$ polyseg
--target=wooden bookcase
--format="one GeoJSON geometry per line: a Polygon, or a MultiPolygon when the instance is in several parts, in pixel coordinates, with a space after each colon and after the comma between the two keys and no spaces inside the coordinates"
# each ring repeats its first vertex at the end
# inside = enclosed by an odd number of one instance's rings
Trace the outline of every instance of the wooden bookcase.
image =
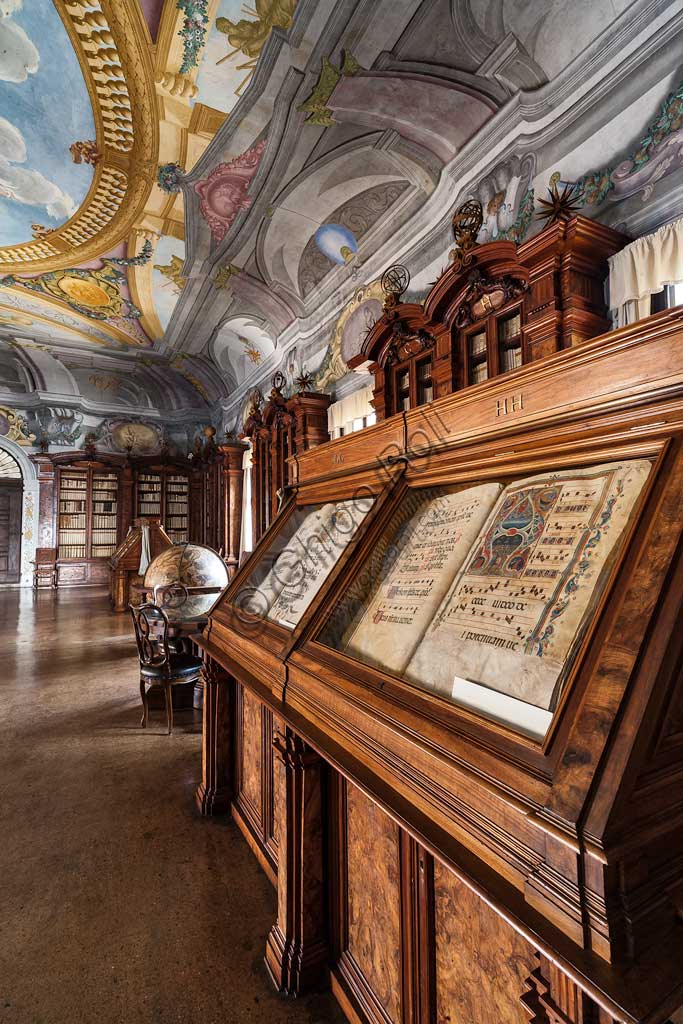
{"type": "Polygon", "coordinates": [[[135,514],[137,518],[151,518],[160,520],[173,543],[181,543],[189,540],[189,473],[176,466],[162,465],[157,467],[138,467],[135,473],[135,514]]]}
{"type": "Polygon", "coordinates": [[[383,314],[367,334],[360,353],[349,362],[351,369],[368,362],[375,379],[373,403],[378,420],[419,407],[456,390],[475,385],[589,339],[610,329],[603,293],[609,258],[629,241],[625,236],[599,223],[579,216],[555,223],[519,246],[509,241],[493,241],[472,248],[465,262],[458,257],[439,277],[422,303],[401,302],[401,293],[388,291],[383,314]]]}
{"type": "Polygon", "coordinates": [[[117,548],[121,533],[120,496],[120,473],[118,468],[98,464],[85,467],[75,465],[58,467],[55,501],[56,539],[56,569],[58,586],[101,583],[108,579],[108,560],[117,548]]]}

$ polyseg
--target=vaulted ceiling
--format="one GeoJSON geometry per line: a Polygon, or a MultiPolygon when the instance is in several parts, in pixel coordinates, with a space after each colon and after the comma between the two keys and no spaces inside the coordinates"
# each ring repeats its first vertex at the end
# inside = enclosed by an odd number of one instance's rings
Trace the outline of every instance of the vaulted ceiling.
{"type": "Polygon", "coordinates": [[[410,263],[416,296],[428,286],[448,258],[448,215],[468,194],[481,198],[486,217],[482,238],[504,235],[517,240],[534,229],[533,210],[553,171],[583,186],[585,212],[639,233],[661,222],[683,190],[679,60],[683,13],[677,0],[324,0],[125,0],[0,0],[0,350],[26,368],[26,390],[118,402],[125,407],[231,413],[233,398],[278,367],[328,367],[339,315],[360,285],[367,287],[398,257],[410,263]]]}

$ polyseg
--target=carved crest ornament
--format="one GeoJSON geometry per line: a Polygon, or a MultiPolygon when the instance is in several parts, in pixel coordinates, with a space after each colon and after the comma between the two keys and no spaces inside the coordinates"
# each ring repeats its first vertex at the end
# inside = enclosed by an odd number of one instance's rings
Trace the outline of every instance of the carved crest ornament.
{"type": "Polygon", "coordinates": [[[238,213],[249,208],[253,200],[247,193],[252,180],[257,170],[268,139],[263,138],[230,162],[220,164],[213,168],[207,178],[195,184],[195,190],[200,198],[200,213],[209,226],[213,239],[221,242],[238,213]]]}

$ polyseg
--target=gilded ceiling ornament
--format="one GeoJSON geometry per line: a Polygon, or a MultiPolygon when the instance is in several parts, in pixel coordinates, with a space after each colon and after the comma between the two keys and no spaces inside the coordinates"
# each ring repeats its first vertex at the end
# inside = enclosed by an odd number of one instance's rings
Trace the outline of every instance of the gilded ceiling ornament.
{"type": "Polygon", "coordinates": [[[576,183],[564,182],[561,193],[558,189],[558,185],[561,181],[560,172],[554,172],[549,181],[548,199],[539,199],[539,203],[542,208],[536,215],[539,219],[544,220],[544,228],[556,222],[568,220],[575,216],[584,204],[583,194],[576,183]]]}
{"type": "Polygon", "coordinates": [[[31,226],[32,237],[35,239],[42,239],[52,233],[53,228],[36,223],[32,223],[31,226]]]}
{"type": "Polygon", "coordinates": [[[367,334],[381,314],[380,302],[385,295],[379,279],[357,289],[353,297],[339,315],[330,344],[322,364],[314,376],[314,390],[322,391],[331,384],[345,376],[348,371],[347,360],[358,352],[367,334]]]}
{"type": "Polygon", "coordinates": [[[262,357],[261,353],[246,337],[238,336],[239,341],[245,346],[245,353],[251,362],[256,365],[260,364],[262,357]]]}
{"type": "Polygon", "coordinates": [[[328,57],[322,57],[321,71],[317,82],[308,98],[297,107],[298,111],[306,113],[305,123],[326,127],[330,127],[336,123],[332,112],[327,105],[338,83],[342,77],[352,76],[363,70],[357,60],[349,53],[344,52],[342,66],[338,69],[333,65],[328,57]]]}
{"type": "Polygon", "coordinates": [[[298,0],[255,0],[255,7],[251,8],[244,5],[242,9],[252,17],[235,22],[225,17],[216,18],[216,29],[226,35],[231,50],[217,62],[217,66],[241,52],[248,58],[246,62],[237,65],[237,70],[247,70],[247,75],[235,90],[235,94],[239,96],[252,77],[260,54],[273,28],[277,27],[285,31],[290,28],[298,0]]]}
{"type": "Polygon", "coordinates": [[[159,144],[155,83],[148,38],[137,0],[123,0],[104,4],[103,0],[88,0],[87,9],[80,3],[56,5],[79,61],[93,106],[96,139],[73,143],[81,160],[92,164],[96,152],[103,156],[96,162],[92,186],[85,201],[72,217],[48,235],[21,244],[0,247],[0,268],[27,274],[62,268],[65,262],[82,263],[114,248],[127,234],[143,210],[153,183],[159,144]]]}
{"type": "Polygon", "coordinates": [[[229,285],[231,277],[241,273],[242,269],[231,263],[218,268],[218,269],[212,280],[213,286],[220,290],[226,289],[229,285]]]}
{"type": "Polygon", "coordinates": [[[160,265],[156,264],[152,266],[170,281],[178,292],[182,291],[187,282],[187,278],[183,276],[181,272],[183,267],[184,260],[180,257],[172,254],[170,263],[167,265],[160,265]]]}
{"type": "Polygon", "coordinates": [[[27,422],[21,415],[8,408],[0,407],[0,435],[10,441],[13,441],[20,445],[27,446],[31,445],[36,439],[36,435],[30,432],[27,422]]]}
{"type": "Polygon", "coordinates": [[[121,288],[127,284],[126,275],[119,270],[117,265],[137,265],[136,261],[147,262],[151,254],[151,245],[146,241],[140,256],[126,259],[103,258],[100,270],[74,268],[46,273],[34,278],[7,276],[0,278],[0,287],[18,287],[47,295],[65,302],[73,309],[89,318],[99,320],[137,320],[142,314],[131,300],[123,296],[121,288]]]}

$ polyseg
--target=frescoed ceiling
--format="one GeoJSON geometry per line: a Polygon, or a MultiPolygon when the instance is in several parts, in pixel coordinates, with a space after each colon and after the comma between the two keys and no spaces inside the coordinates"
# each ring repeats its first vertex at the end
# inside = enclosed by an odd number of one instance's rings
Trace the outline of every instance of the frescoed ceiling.
{"type": "Polygon", "coordinates": [[[539,228],[533,213],[552,176],[581,183],[585,213],[634,232],[658,226],[683,190],[683,71],[679,68],[683,13],[679,0],[414,0],[65,0],[0,0],[0,336],[13,350],[78,364],[88,355],[87,372],[67,370],[85,402],[135,395],[138,406],[164,402],[163,373],[174,402],[230,419],[246,388],[264,383],[276,368],[306,367],[330,388],[346,373],[340,323],[391,262],[401,259],[412,269],[411,294],[418,302],[448,259],[450,212],[464,197],[479,197],[485,211],[481,238],[520,239],[539,228]],[[121,379],[139,371],[135,387],[98,389],[89,378],[121,379]],[[651,59],[639,58],[646,33],[651,59]]]}
{"type": "Polygon", "coordinates": [[[63,224],[83,202],[92,183],[94,166],[81,158],[79,152],[69,148],[80,141],[95,139],[95,124],[90,99],[80,66],[63,24],[51,0],[5,0],[0,25],[0,109],[6,116],[0,116],[0,246],[10,246],[26,242],[63,224]]]}

